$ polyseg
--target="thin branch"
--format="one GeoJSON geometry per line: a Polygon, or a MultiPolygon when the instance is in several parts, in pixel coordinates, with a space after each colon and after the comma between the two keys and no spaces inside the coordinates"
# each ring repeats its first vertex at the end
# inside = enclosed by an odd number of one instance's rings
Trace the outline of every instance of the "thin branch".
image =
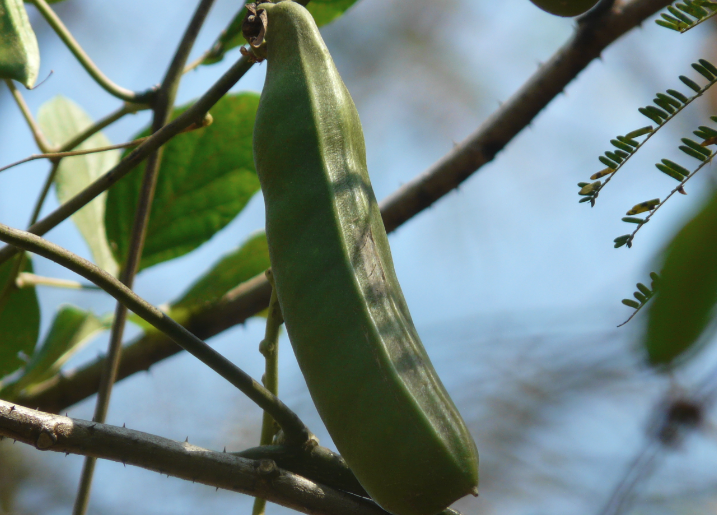
{"type": "Polygon", "coordinates": [[[148,109],[148,106],[146,106],[125,102],[121,108],[99,120],[69,141],[63,144],[58,150],[61,152],[72,150],[81,144],[95,134],[128,114],[134,114],[140,111],[148,109]]]}
{"type": "Polygon", "coordinates": [[[510,98],[471,135],[425,172],[402,187],[381,203],[387,233],[392,231],[454,189],[490,161],[519,133],[591,62],[598,57],[604,49],[618,38],[670,3],[670,0],[634,0],[628,4],[620,5],[595,17],[586,18],[578,27],[571,39],[547,62],[510,98]]]}
{"type": "Polygon", "coordinates": [[[216,452],[198,447],[186,442],[179,442],[134,430],[44,413],[0,400],[0,435],[17,440],[41,450],[85,455],[140,467],[202,484],[264,498],[274,503],[311,515],[388,515],[371,500],[315,483],[303,477],[281,469],[271,459],[253,460],[223,452],[216,452]]]}
{"type": "MultiPolygon", "coordinates": [[[[13,167],[35,160],[42,159],[58,160],[67,157],[71,157],[103,152],[120,149],[136,147],[151,137],[147,136],[124,143],[113,145],[88,149],[51,152],[40,154],[34,154],[28,157],[0,168],[0,173],[13,167]]],[[[183,133],[190,132],[207,126],[212,123],[212,117],[207,113],[201,124],[193,124],[181,131],[183,133]]],[[[98,124],[91,127],[94,132],[86,136],[81,133],[82,138],[76,138],[69,144],[62,146],[73,148],[83,142],[101,129],[98,124]]]]}
{"type": "MultiPolygon", "coordinates": [[[[150,133],[155,133],[167,124],[173,108],[183,69],[190,51],[212,5],[215,0],[200,0],[187,28],[177,48],[153,103],[153,120],[150,133]]],[[[129,250],[120,274],[120,281],[131,290],[140,263],[147,231],[148,222],[157,182],[162,153],[161,146],[149,155],[142,181],[129,243],[129,250]]],[[[102,376],[95,407],[94,420],[101,422],[105,421],[121,355],[123,335],[128,313],[127,307],[118,301],[115,310],[108,348],[108,359],[102,376]]],[[[87,511],[96,458],[86,457],[73,510],[73,515],[84,515],[87,511]]]]}
{"type": "Polygon", "coordinates": [[[89,149],[59,152],[51,152],[40,154],[34,154],[28,157],[5,166],[0,167],[0,172],[2,172],[13,167],[35,160],[42,159],[50,159],[54,160],[69,157],[85,155],[119,149],[129,148],[137,146],[146,140],[149,137],[144,137],[129,142],[113,145],[89,149]]]}
{"type": "MultiPolygon", "coordinates": [[[[253,66],[246,57],[242,57],[201,97],[191,107],[144,142],[114,167],[46,217],[30,227],[29,232],[39,235],[44,234],[72,215],[129,173],[155,150],[188,127],[193,124],[200,124],[211,107],[222,98],[237,81],[253,66]]],[[[17,253],[17,249],[5,245],[0,251],[0,265],[17,253]]]]}
{"type": "Polygon", "coordinates": [[[51,168],[46,178],[39,196],[35,203],[29,224],[31,228],[37,221],[45,201],[59,169],[60,161],[58,160],[52,162],[51,168]]]}
{"type": "Polygon", "coordinates": [[[167,315],[137,295],[115,278],[92,263],[52,243],[28,232],[19,230],[0,224],[0,240],[47,258],[75,272],[100,287],[124,305],[204,363],[239,389],[260,407],[272,414],[284,431],[291,444],[302,444],[310,439],[310,433],[298,417],[287,406],[251,377],[167,315]]]}
{"type": "Polygon", "coordinates": [[[45,0],[27,0],[35,5],[45,19],[92,78],[106,91],[110,94],[124,101],[141,104],[149,103],[157,93],[153,88],[147,91],[139,93],[127,89],[117,85],[104,75],[89,57],[45,0]]]}
{"type": "Polygon", "coordinates": [[[53,146],[48,142],[39,126],[34,119],[31,112],[19,90],[17,89],[12,80],[6,79],[5,81],[12,95],[28,125],[35,141],[39,149],[44,153],[55,150],[53,146]]]}
{"type": "Polygon", "coordinates": [[[643,222],[639,224],[626,240],[626,245],[629,249],[632,245],[632,241],[637,233],[656,213],[673,195],[679,192],[684,193],[684,185],[705,166],[712,163],[713,158],[717,155],[717,152],[708,159],[702,161],[698,167],[681,181],[678,186],[671,190],[671,192],[653,209],[650,212],[645,218],[643,222]]]}

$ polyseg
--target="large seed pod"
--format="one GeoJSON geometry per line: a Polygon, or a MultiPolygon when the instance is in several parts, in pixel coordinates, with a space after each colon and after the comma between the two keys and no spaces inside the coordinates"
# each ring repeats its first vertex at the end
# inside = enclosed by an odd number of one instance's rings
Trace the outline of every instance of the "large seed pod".
{"type": "Polygon", "coordinates": [[[364,488],[383,508],[397,515],[433,515],[461,497],[477,491],[478,459],[475,445],[461,417],[432,366],[415,329],[395,273],[385,227],[368,177],[363,133],[356,109],[309,12],[298,4],[288,1],[251,6],[243,29],[256,57],[268,61],[267,75],[256,118],[253,153],[266,205],[266,228],[273,274],[289,337],[314,402],[336,446],[364,488]]]}

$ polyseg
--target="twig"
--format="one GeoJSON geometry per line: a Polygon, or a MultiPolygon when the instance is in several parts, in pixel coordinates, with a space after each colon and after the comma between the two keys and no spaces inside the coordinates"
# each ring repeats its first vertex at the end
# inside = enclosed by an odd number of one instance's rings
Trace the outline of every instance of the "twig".
{"type": "Polygon", "coordinates": [[[145,105],[133,104],[126,101],[121,108],[108,115],[104,118],[99,120],[69,141],[61,145],[58,151],[68,151],[72,150],[81,144],[95,134],[128,114],[134,114],[140,111],[150,108],[145,105]]]}
{"type": "Polygon", "coordinates": [[[119,86],[114,83],[102,73],[89,57],[45,0],[27,0],[35,5],[45,19],[92,78],[106,91],[110,94],[124,101],[140,104],[145,104],[150,102],[157,93],[153,88],[144,92],[138,93],[119,86]]]}
{"type": "MultiPolygon", "coordinates": [[[[34,154],[28,157],[0,168],[0,172],[31,161],[41,159],[49,159],[54,161],[58,161],[63,158],[90,154],[120,149],[136,147],[151,137],[147,136],[124,143],[113,145],[80,150],[72,150],[34,154]]],[[[93,130],[92,134],[81,134],[82,138],[78,137],[68,144],[62,147],[75,148],[101,129],[97,123],[90,128],[93,130]]],[[[212,121],[211,117],[208,113],[201,124],[193,124],[181,131],[183,133],[190,132],[208,126],[212,121]]]]}
{"type": "Polygon", "coordinates": [[[695,175],[705,166],[712,163],[713,158],[717,154],[713,154],[710,158],[700,163],[700,165],[691,173],[682,180],[677,187],[673,188],[669,194],[653,209],[650,212],[645,218],[643,222],[639,224],[626,240],[626,245],[629,249],[636,234],[669,199],[677,192],[684,192],[683,188],[687,181],[695,175]]]}
{"type": "Polygon", "coordinates": [[[28,125],[35,141],[39,149],[44,153],[55,150],[53,146],[48,142],[39,126],[34,119],[31,112],[19,90],[17,89],[12,80],[6,79],[5,81],[12,95],[28,125]]]}
{"type": "Polygon", "coordinates": [[[85,455],[140,467],[191,481],[267,499],[274,503],[311,515],[388,515],[371,500],[315,483],[303,477],[281,469],[270,459],[252,460],[224,452],[216,452],[198,447],[186,442],[179,442],[126,428],[44,413],[0,400],[0,435],[17,440],[41,450],[85,455]]]}
{"type": "Polygon", "coordinates": [[[290,442],[296,444],[302,444],[310,439],[310,433],[298,417],[287,406],[251,377],[167,315],[137,295],[115,278],[92,263],[50,242],[28,232],[19,230],[0,224],[0,240],[47,258],[75,272],[100,287],[128,308],[200,360],[239,389],[260,407],[271,414],[281,426],[290,442]]]}
{"type": "Polygon", "coordinates": [[[16,284],[18,288],[22,288],[38,286],[48,286],[69,289],[77,289],[100,290],[97,286],[84,284],[76,281],[47,277],[39,276],[32,273],[24,272],[20,272],[16,280],[16,284]]]}
{"type": "Polygon", "coordinates": [[[43,185],[41,192],[36,202],[31,215],[29,224],[31,228],[37,221],[45,201],[59,169],[60,160],[52,161],[52,165],[43,185]]]}
{"type": "MultiPolygon", "coordinates": [[[[133,151],[114,167],[46,217],[29,228],[29,232],[40,235],[44,234],[72,215],[110,187],[130,172],[150,154],[186,128],[193,124],[200,124],[209,110],[253,65],[243,56],[193,105],[171,122],[158,131],[133,151]]],[[[18,251],[6,245],[0,251],[0,265],[6,261],[18,251]]]]}
{"type": "Polygon", "coordinates": [[[24,163],[40,159],[47,159],[56,160],[61,158],[85,155],[119,149],[135,147],[145,141],[149,137],[145,137],[125,143],[89,149],[58,152],[51,152],[40,154],[34,154],[28,157],[5,166],[0,167],[0,172],[1,172],[24,163]]]}

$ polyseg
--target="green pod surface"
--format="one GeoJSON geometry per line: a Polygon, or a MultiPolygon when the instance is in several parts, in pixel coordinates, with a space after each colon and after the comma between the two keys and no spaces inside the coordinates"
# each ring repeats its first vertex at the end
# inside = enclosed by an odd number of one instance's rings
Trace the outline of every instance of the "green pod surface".
{"type": "Polygon", "coordinates": [[[437,375],[419,339],[395,273],[386,233],[367,171],[364,139],[358,113],[309,12],[297,3],[286,2],[260,4],[246,22],[263,20],[262,29],[245,22],[245,34],[255,47],[254,54],[268,59],[266,80],[258,108],[254,132],[254,157],[266,205],[266,231],[275,284],[290,341],[314,402],[336,446],[364,488],[379,505],[395,515],[433,515],[467,494],[478,492],[478,458],[475,445],[461,417],[437,375]]]}

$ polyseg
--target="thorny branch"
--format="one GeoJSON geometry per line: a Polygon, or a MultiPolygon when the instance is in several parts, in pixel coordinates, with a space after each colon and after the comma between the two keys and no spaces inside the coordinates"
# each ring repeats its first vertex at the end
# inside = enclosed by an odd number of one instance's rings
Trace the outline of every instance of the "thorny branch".
{"type": "Polygon", "coordinates": [[[388,515],[385,511],[369,499],[319,484],[278,467],[272,459],[249,459],[224,452],[216,452],[198,447],[186,442],[179,442],[134,430],[44,413],[0,400],[0,435],[31,445],[40,450],[78,454],[137,466],[183,479],[267,499],[272,502],[312,515],[388,515]]]}

